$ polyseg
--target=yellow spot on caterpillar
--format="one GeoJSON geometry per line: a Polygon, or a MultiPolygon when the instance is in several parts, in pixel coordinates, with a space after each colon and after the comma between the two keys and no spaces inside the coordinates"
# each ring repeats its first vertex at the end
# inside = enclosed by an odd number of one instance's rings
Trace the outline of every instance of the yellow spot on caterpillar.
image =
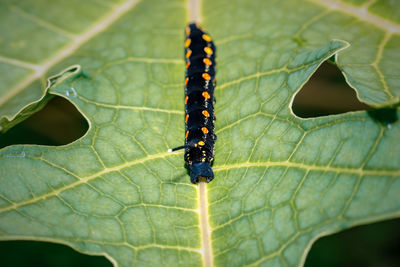
{"type": "Polygon", "coordinates": [[[185,99],[184,104],[186,105],[188,101],[188,96],[186,96],[185,99]]]}
{"type": "Polygon", "coordinates": [[[189,36],[190,34],[190,27],[186,27],[185,29],[186,33],[186,36],[189,36]]]}
{"type": "Polygon", "coordinates": [[[198,144],[200,146],[204,146],[205,145],[204,141],[199,141],[198,144]]]}
{"type": "Polygon", "coordinates": [[[199,145],[195,144],[194,147],[197,147],[199,145]]]}
{"type": "Polygon", "coordinates": [[[204,134],[207,134],[209,132],[207,128],[206,127],[202,127],[201,129],[204,134]]]}
{"type": "Polygon", "coordinates": [[[185,79],[185,87],[188,83],[189,79],[187,76],[185,79]]]}
{"type": "Polygon", "coordinates": [[[191,56],[192,52],[189,48],[186,54],[186,58],[189,58],[191,56]]]}
{"type": "Polygon", "coordinates": [[[205,162],[206,160],[206,158],[202,158],[202,160],[200,161],[205,162]]]}
{"type": "Polygon", "coordinates": [[[207,81],[211,79],[210,75],[207,73],[203,73],[202,76],[206,81],[207,79],[207,81]]]}
{"type": "Polygon", "coordinates": [[[188,113],[185,118],[185,123],[187,123],[189,117],[188,113]]]}
{"type": "Polygon", "coordinates": [[[186,139],[187,139],[189,132],[190,131],[186,131],[185,138],[186,139]]]}
{"type": "Polygon", "coordinates": [[[212,55],[213,54],[213,50],[209,47],[205,47],[204,50],[205,51],[207,55],[212,55]]]}
{"type": "Polygon", "coordinates": [[[191,39],[189,38],[187,39],[186,39],[185,43],[185,47],[188,48],[189,47],[191,43],[191,39]]]}
{"type": "Polygon", "coordinates": [[[205,92],[202,93],[202,96],[206,99],[210,99],[210,97],[209,93],[205,91],[205,92]]]}
{"type": "Polygon", "coordinates": [[[203,110],[202,113],[205,117],[209,117],[210,116],[208,111],[207,110],[203,110]]]}
{"type": "Polygon", "coordinates": [[[203,63],[209,66],[213,64],[212,63],[210,59],[208,58],[204,58],[203,61],[203,63]]]}
{"type": "Polygon", "coordinates": [[[207,34],[203,34],[202,37],[206,42],[210,42],[211,41],[211,37],[207,34]]]}

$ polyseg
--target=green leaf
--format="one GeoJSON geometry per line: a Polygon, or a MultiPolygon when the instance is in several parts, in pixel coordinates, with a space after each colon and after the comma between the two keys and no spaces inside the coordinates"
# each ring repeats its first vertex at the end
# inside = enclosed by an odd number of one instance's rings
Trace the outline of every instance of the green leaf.
{"type": "Polygon", "coordinates": [[[385,11],[374,12],[374,5],[360,1],[343,2],[325,1],[202,1],[202,22],[217,44],[217,80],[216,133],[215,180],[208,184],[191,185],[185,168],[182,152],[167,153],[168,149],[182,144],[184,132],[183,115],[183,31],[188,10],[184,1],[103,2],[85,6],[71,0],[61,8],[47,1],[24,3],[9,1],[2,5],[1,30],[11,35],[3,45],[0,68],[10,71],[0,77],[5,80],[0,99],[1,127],[7,129],[44,105],[49,96],[58,95],[70,100],[89,121],[89,130],[82,138],[66,146],[56,147],[29,145],[10,146],[0,150],[0,240],[23,239],[50,241],[66,244],[83,253],[104,255],[119,266],[144,265],[233,265],[296,266],[302,264],[312,243],[319,237],[357,225],[398,216],[400,209],[400,154],[398,113],[399,85],[399,25],[385,11]],[[369,112],[357,112],[311,119],[300,119],[290,110],[294,96],[323,62],[332,56],[361,100],[375,107],[390,107],[369,112]],[[18,36],[6,30],[5,23],[15,23],[24,34],[18,36]],[[25,47],[30,34],[38,36],[38,40],[29,41],[30,53],[18,46],[17,37],[25,47]],[[45,77],[50,77],[47,89],[43,86],[45,77]],[[391,114],[393,120],[385,121],[386,114],[391,114]],[[72,11],[83,15],[70,16],[72,11]]]}

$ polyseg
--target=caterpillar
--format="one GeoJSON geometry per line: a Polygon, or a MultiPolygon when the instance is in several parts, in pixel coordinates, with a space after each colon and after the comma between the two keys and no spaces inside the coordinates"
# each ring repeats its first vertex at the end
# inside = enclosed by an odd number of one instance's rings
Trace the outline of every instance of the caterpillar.
{"type": "Polygon", "coordinates": [[[185,34],[185,58],[186,62],[185,81],[185,97],[184,101],[185,105],[185,142],[184,146],[177,147],[169,150],[170,152],[185,148],[184,158],[189,169],[191,182],[195,184],[204,179],[209,182],[215,178],[211,166],[214,157],[214,144],[217,138],[214,132],[214,124],[215,118],[214,107],[215,103],[214,90],[216,84],[215,79],[215,56],[216,48],[210,36],[201,28],[192,22],[186,27],[185,34]]]}

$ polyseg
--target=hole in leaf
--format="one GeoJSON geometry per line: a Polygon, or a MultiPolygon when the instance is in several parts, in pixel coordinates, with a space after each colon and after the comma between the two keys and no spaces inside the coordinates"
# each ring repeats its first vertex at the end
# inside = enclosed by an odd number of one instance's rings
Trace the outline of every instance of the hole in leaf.
{"type": "Polygon", "coordinates": [[[83,136],[88,129],[88,124],[86,120],[76,108],[67,100],[61,97],[55,96],[48,102],[44,108],[27,119],[12,128],[5,133],[0,133],[0,148],[16,144],[26,144],[49,145],[57,146],[58,145],[64,145],[72,142],[83,136]]]}
{"type": "Polygon", "coordinates": [[[356,92],[352,88],[348,86],[340,70],[334,65],[332,63],[324,62],[317,70],[310,79],[297,94],[294,99],[292,107],[294,113],[299,117],[306,118],[324,116],[343,113],[351,111],[364,110],[372,109],[371,107],[359,101],[356,96],[356,92]]]}
{"type": "Polygon", "coordinates": [[[92,256],[79,253],[71,248],[64,245],[44,242],[26,241],[7,241],[5,242],[0,242],[0,266],[12,266],[16,267],[31,266],[51,267],[56,266],[60,267],[81,266],[111,267],[112,265],[104,256],[92,256]]]}
{"type": "Polygon", "coordinates": [[[304,267],[328,266],[326,267],[335,266],[362,266],[366,267],[385,266],[400,266],[400,219],[359,226],[339,233],[324,237],[316,241],[313,245],[306,259],[304,267]]]}

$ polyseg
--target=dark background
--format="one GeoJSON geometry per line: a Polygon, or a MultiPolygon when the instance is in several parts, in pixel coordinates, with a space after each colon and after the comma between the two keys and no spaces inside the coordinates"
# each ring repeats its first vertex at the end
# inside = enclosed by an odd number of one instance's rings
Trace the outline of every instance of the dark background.
{"type": "MultiPolygon", "coordinates": [[[[305,267],[334,266],[393,267],[400,266],[400,219],[391,220],[357,227],[329,236],[319,239],[312,247],[305,263],[305,267]]],[[[84,135],[88,128],[87,122],[71,103],[59,97],[54,97],[45,108],[4,134],[0,134],[0,148],[11,145],[16,144],[65,145],[84,135]]],[[[339,70],[333,64],[324,63],[311,78],[310,80],[297,95],[293,104],[293,110],[297,116],[305,118],[323,116],[359,110],[370,110],[368,106],[359,102],[353,89],[348,86],[339,70]]],[[[31,241],[5,241],[0,243],[0,266],[11,266],[15,267],[30,266],[59,266],[63,267],[76,266],[111,266],[110,262],[104,257],[83,255],[66,246],[57,244],[31,241]]]]}

